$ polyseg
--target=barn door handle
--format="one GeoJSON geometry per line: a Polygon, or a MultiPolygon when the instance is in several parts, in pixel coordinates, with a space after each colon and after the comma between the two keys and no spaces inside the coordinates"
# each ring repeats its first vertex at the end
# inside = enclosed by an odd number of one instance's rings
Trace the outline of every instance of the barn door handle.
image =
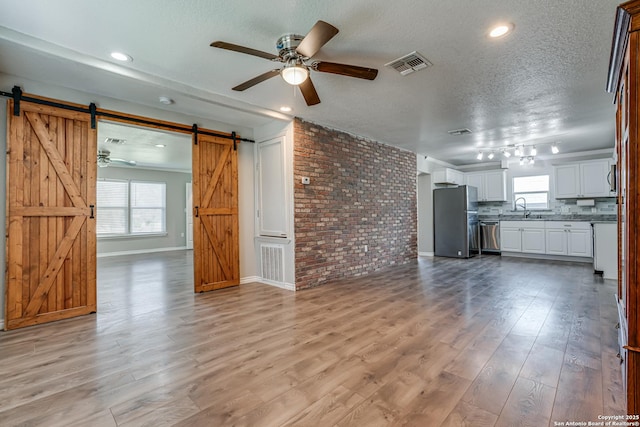
{"type": "Polygon", "coordinates": [[[95,218],[94,214],[94,210],[95,206],[93,205],[88,206],[90,207],[90,217],[91,219],[95,218]]]}
{"type": "Polygon", "coordinates": [[[195,216],[196,218],[199,217],[199,207],[197,206],[195,206],[195,216]]]}

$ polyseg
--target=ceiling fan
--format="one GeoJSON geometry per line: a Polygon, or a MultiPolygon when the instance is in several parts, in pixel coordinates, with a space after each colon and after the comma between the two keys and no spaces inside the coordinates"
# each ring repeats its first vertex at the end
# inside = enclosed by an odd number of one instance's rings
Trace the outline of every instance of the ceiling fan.
{"type": "Polygon", "coordinates": [[[98,151],[97,159],[97,163],[99,167],[107,167],[113,163],[129,166],[136,166],[137,162],[132,160],[128,160],[113,158],[110,157],[110,150],[102,149],[98,151]]]}
{"type": "Polygon", "coordinates": [[[319,97],[309,75],[310,70],[347,76],[370,80],[374,80],[379,70],[371,68],[314,60],[313,57],[320,49],[324,45],[339,32],[337,28],[319,19],[306,36],[294,34],[286,34],[279,38],[276,45],[278,51],[277,55],[254,49],[221,41],[214,41],[210,46],[256,56],[276,62],[280,62],[285,64],[283,68],[274,69],[238,85],[231,89],[237,91],[243,91],[280,74],[287,83],[298,86],[308,106],[320,103],[319,97]]]}

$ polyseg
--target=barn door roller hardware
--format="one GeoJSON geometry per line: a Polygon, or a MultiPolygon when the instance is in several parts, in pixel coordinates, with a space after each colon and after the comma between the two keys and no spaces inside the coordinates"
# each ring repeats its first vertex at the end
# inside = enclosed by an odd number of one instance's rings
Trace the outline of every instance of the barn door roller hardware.
{"type": "MultiPolygon", "coordinates": [[[[127,122],[145,125],[183,132],[188,131],[187,125],[180,125],[148,119],[137,118],[97,109],[95,103],[91,103],[87,108],[83,107],[66,104],[44,99],[24,96],[22,89],[18,86],[14,86],[11,92],[0,91],[0,96],[11,98],[14,100],[13,115],[20,116],[20,102],[22,101],[64,109],[73,111],[86,113],[91,115],[91,128],[96,129],[96,117],[112,118],[127,122]]],[[[196,137],[196,144],[198,134],[233,140],[235,149],[237,141],[256,143],[255,140],[244,138],[238,138],[233,131],[231,135],[201,130],[194,124],[190,129],[196,137]]]]}

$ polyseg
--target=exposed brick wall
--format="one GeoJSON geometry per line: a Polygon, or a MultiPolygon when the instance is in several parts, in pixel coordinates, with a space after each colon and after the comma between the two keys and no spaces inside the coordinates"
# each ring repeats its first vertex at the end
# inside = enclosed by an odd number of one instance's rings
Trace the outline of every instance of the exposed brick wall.
{"type": "Polygon", "coordinates": [[[294,125],[295,276],[297,289],[315,286],[336,279],[363,275],[389,266],[407,263],[417,258],[416,177],[416,159],[415,154],[373,141],[296,119],[294,125]],[[301,177],[310,177],[311,185],[302,185],[301,177]]]}

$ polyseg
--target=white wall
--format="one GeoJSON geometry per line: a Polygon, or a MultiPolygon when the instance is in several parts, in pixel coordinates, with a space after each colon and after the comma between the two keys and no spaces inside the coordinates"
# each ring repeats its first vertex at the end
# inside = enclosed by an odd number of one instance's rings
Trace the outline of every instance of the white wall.
{"type": "MultiPolygon", "coordinates": [[[[197,123],[199,127],[225,132],[235,131],[244,138],[254,139],[253,129],[151,107],[122,101],[102,96],[81,92],[66,88],[34,82],[23,78],[0,73],[0,89],[9,93],[14,85],[20,86],[25,93],[86,105],[94,102],[100,108],[185,124],[197,123]]],[[[244,142],[239,145],[238,165],[239,173],[240,273],[241,278],[256,276],[256,261],[254,247],[254,191],[253,144],[244,142]]],[[[6,223],[6,108],[6,102],[0,98],[0,179],[0,224],[6,223]]],[[[5,273],[0,275],[0,319],[4,319],[5,301],[5,273]]],[[[6,251],[5,232],[0,234],[0,264],[6,266],[6,251]]]]}
{"type": "Polygon", "coordinates": [[[417,198],[418,220],[418,253],[422,256],[432,256],[434,252],[433,229],[433,196],[432,175],[428,174],[421,174],[417,176],[417,198]]]}
{"type": "MultiPolygon", "coordinates": [[[[259,276],[261,271],[259,252],[261,243],[271,243],[284,246],[284,258],[285,267],[284,276],[285,282],[284,287],[291,290],[295,290],[295,244],[294,225],[293,221],[294,215],[293,186],[293,171],[287,169],[285,172],[287,192],[285,197],[287,201],[289,223],[287,229],[287,238],[262,237],[256,232],[259,228],[257,222],[255,225],[254,245],[256,258],[257,275],[259,276]]],[[[288,122],[275,122],[254,130],[255,136],[256,144],[279,137],[283,137],[285,153],[285,167],[288,168],[293,165],[293,121],[288,122]]]]}

